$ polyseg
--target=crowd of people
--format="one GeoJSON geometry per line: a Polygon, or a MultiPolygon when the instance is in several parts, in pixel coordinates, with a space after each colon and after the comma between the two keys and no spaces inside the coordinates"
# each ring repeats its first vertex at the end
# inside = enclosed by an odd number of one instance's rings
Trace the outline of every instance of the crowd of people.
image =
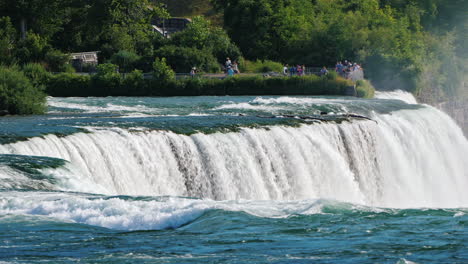
{"type": "Polygon", "coordinates": [[[362,67],[358,64],[354,62],[353,64],[351,61],[349,61],[345,60],[343,63],[340,61],[337,62],[335,66],[335,71],[341,76],[345,78],[349,79],[353,72],[362,70],[362,67]]]}
{"type": "MultiPolygon", "coordinates": [[[[321,68],[319,72],[307,72],[305,65],[291,65],[285,64],[283,67],[283,72],[282,72],[284,76],[301,76],[312,73],[322,76],[329,74],[328,70],[325,66],[321,68]]],[[[345,78],[350,79],[352,78],[352,73],[357,71],[361,71],[362,67],[357,63],[346,60],[344,62],[338,61],[335,66],[335,72],[339,75],[345,78]]],[[[224,71],[227,76],[232,76],[240,73],[239,66],[237,61],[232,62],[229,57],[226,60],[224,67],[224,71]]],[[[190,72],[191,77],[194,77],[196,75],[197,71],[196,67],[193,67],[190,72]]]]}
{"type": "Polygon", "coordinates": [[[229,76],[233,76],[234,74],[238,74],[240,73],[237,61],[231,62],[230,58],[229,57],[226,59],[225,66],[225,71],[228,77],[229,76]]]}
{"type": "Polygon", "coordinates": [[[283,75],[288,76],[302,76],[306,74],[306,69],[305,65],[295,65],[289,66],[287,63],[283,68],[283,75]]]}

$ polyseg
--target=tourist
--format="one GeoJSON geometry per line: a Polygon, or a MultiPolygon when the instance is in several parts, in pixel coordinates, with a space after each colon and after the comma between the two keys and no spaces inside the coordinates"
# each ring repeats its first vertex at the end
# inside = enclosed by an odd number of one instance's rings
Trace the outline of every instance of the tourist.
{"type": "Polygon", "coordinates": [[[230,65],[227,69],[227,76],[233,76],[234,75],[234,71],[230,65]]]}
{"type": "Polygon", "coordinates": [[[341,61],[338,61],[335,67],[335,71],[339,74],[341,75],[343,71],[343,65],[341,61]]]}
{"type": "Polygon", "coordinates": [[[237,61],[234,61],[233,65],[232,66],[234,73],[235,74],[239,74],[240,72],[238,68],[238,65],[237,61]]]}
{"type": "Polygon", "coordinates": [[[297,69],[298,73],[297,74],[298,76],[302,76],[303,74],[303,70],[301,65],[297,65],[297,69]]]}
{"type": "Polygon", "coordinates": [[[194,78],[196,74],[196,67],[192,67],[191,72],[190,70],[190,74],[191,78],[194,78]]]}
{"type": "Polygon", "coordinates": [[[326,67],[324,65],[320,72],[320,75],[323,76],[327,75],[328,73],[328,71],[326,67]]]}
{"type": "Polygon", "coordinates": [[[288,68],[289,68],[288,64],[285,64],[283,68],[283,75],[287,76],[288,74],[288,68]]]}
{"type": "Polygon", "coordinates": [[[227,68],[232,66],[232,65],[231,61],[229,57],[227,57],[225,64],[226,69],[229,69],[227,68]]]}

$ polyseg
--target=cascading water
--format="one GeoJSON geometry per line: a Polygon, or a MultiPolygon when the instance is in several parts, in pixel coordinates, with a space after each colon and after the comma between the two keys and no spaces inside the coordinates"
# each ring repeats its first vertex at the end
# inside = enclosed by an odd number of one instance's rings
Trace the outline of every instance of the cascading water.
{"type": "MultiPolygon", "coordinates": [[[[373,120],[355,120],[351,122],[318,124],[302,124],[298,127],[278,126],[269,126],[265,128],[242,128],[237,132],[183,135],[168,131],[146,130],[141,131],[118,128],[88,128],[89,133],[78,133],[63,137],[49,135],[2,146],[2,153],[60,158],[69,162],[63,169],[47,171],[62,180],[56,189],[118,195],[184,196],[222,200],[248,199],[253,200],[296,200],[325,198],[372,206],[393,207],[459,207],[468,205],[468,192],[463,191],[468,187],[467,166],[463,158],[468,156],[468,143],[461,131],[446,115],[433,108],[427,106],[416,110],[402,110],[386,114],[372,114],[373,120]]],[[[264,104],[283,103],[271,100],[263,100],[264,104]]]]}
{"type": "Polygon", "coordinates": [[[429,106],[421,105],[407,92],[377,93],[375,99],[303,97],[256,97],[94,98],[49,98],[49,113],[42,116],[0,117],[0,263],[70,263],[74,262],[99,263],[344,263],[467,263],[468,183],[468,142],[461,130],[447,115],[429,106]]]}

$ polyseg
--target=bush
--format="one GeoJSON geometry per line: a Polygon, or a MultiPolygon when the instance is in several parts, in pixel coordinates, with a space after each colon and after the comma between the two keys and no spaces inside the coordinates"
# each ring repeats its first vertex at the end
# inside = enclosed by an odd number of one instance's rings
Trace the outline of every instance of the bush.
{"type": "Polygon", "coordinates": [[[122,83],[123,90],[127,91],[125,95],[132,95],[143,96],[147,95],[147,83],[143,77],[143,72],[139,70],[135,70],[125,76],[125,78],[122,83]]]}
{"type": "Polygon", "coordinates": [[[43,61],[46,53],[50,50],[50,46],[47,40],[39,35],[32,32],[28,32],[26,39],[18,41],[18,48],[16,51],[16,56],[21,64],[24,64],[30,62],[38,62],[43,61]]]}
{"type": "Polygon", "coordinates": [[[326,73],[326,78],[329,80],[336,80],[338,78],[338,74],[337,72],[333,70],[334,71],[329,71],[327,75],[326,73]]]}
{"type": "Polygon", "coordinates": [[[0,65],[0,110],[6,111],[10,114],[18,114],[22,115],[31,114],[43,114],[46,109],[46,94],[42,92],[39,88],[34,86],[28,78],[20,71],[16,68],[8,68],[0,65]]]}
{"type": "Polygon", "coordinates": [[[165,57],[161,59],[157,58],[156,58],[153,64],[153,74],[154,80],[159,81],[157,82],[167,83],[174,80],[175,78],[175,74],[173,70],[167,65],[165,57]]]}
{"type": "Polygon", "coordinates": [[[118,66],[110,63],[104,63],[106,64],[101,64],[97,66],[97,73],[91,77],[91,87],[93,91],[93,95],[101,96],[116,95],[120,92],[121,86],[120,88],[121,81],[121,77],[119,72],[118,74],[118,66]]]}
{"type": "MultiPolygon", "coordinates": [[[[95,83],[95,75],[91,81],[89,76],[82,76],[74,74],[60,74],[53,76],[49,82],[47,91],[54,96],[117,96],[121,95],[128,96],[174,96],[227,95],[347,95],[350,86],[355,85],[352,81],[338,77],[332,81],[325,77],[313,76],[273,77],[267,78],[260,76],[241,77],[237,76],[223,79],[211,78],[189,78],[181,80],[175,80],[173,71],[165,63],[165,59],[157,59],[154,63],[155,71],[153,79],[144,79],[141,71],[136,70],[129,74],[115,86],[112,78],[99,79],[103,82],[99,87],[95,83]]],[[[359,96],[371,97],[372,88],[359,96]]],[[[363,85],[359,84],[358,91],[362,90],[363,85]]]]}
{"type": "Polygon", "coordinates": [[[129,51],[122,50],[112,55],[112,56],[110,60],[112,63],[118,65],[119,67],[120,72],[128,73],[129,72],[134,69],[137,63],[141,58],[141,57],[134,53],[129,51]]]}
{"type": "Polygon", "coordinates": [[[48,81],[46,87],[47,94],[54,96],[62,97],[75,96],[88,96],[95,95],[91,89],[90,84],[91,79],[89,75],[81,75],[70,73],[61,73],[52,76],[48,81]]]}
{"type": "Polygon", "coordinates": [[[29,63],[24,65],[23,64],[22,70],[26,77],[28,77],[31,81],[34,86],[38,87],[42,86],[47,83],[50,77],[51,79],[51,74],[45,70],[45,69],[41,64],[35,63],[29,63]]]}
{"type": "Polygon", "coordinates": [[[358,97],[367,98],[373,98],[375,93],[375,89],[369,81],[365,80],[359,80],[357,81],[356,82],[356,89],[357,95],[358,97]]]}
{"type": "Polygon", "coordinates": [[[267,60],[263,61],[258,60],[256,61],[251,61],[245,60],[245,62],[241,65],[241,71],[246,72],[256,73],[277,72],[282,72],[284,66],[280,63],[267,60]]]}
{"type": "Polygon", "coordinates": [[[174,46],[164,46],[156,51],[155,53],[157,57],[163,57],[167,59],[167,63],[175,72],[182,73],[188,73],[192,67],[196,67],[200,70],[206,72],[220,72],[220,66],[217,61],[215,57],[208,51],[203,50],[199,50],[195,48],[180,47],[174,46]]]}
{"type": "Polygon", "coordinates": [[[70,72],[71,65],[69,63],[71,59],[71,57],[69,54],[65,54],[57,50],[49,50],[45,55],[45,61],[50,71],[55,72],[70,72]]]}

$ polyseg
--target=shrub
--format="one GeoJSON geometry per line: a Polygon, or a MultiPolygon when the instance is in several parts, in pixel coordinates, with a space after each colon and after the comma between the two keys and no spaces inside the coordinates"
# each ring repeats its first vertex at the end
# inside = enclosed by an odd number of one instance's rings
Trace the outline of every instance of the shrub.
{"type": "Polygon", "coordinates": [[[118,74],[118,66],[110,63],[104,63],[106,64],[101,64],[97,66],[97,73],[91,77],[91,87],[93,91],[93,95],[101,96],[114,95],[120,91],[121,77],[119,72],[118,74]]]}
{"type": "Polygon", "coordinates": [[[26,39],[18,41],[18,48],[16,51],[16,56],[21,64],[24,64],[30,62],[38,62],[43,61],[46,53],[50,50],[50,46],[47,40],[39,35],[32,32],[28,32],[26,39]]]}
{"type": "Polygon", "coordinates": [[[326,78],[329,80],[336,80],[338,77],[338,73],[336,71],[332,70],[333,71],[329,71],[327,75],[326,73],[326,78]]]}
{"type": "Polygon", "coordinates": [[[129,51],[122,50],[112,55],[112,56],[110,60],[112,63],[118,65],[119,67],[120,72],[125,72],[125,73],[129,72],[134,69],[137,63],[141,58],[141,57],[134,53],[129,51]]]}
{"type": "Polygon", "coordinates": [[[197,67],[199,70],[207,72],[220,72],[220,66],[217,61],[215,57],[209,51],[201,50],[194,48],[181,47],[173,46],[164,46],[156,51],[155,53],[157,57],[163,57],[167,59],[167,63],[175,72],[184,73],[188,73],[192,67],[197,67]]]}
{"type": "Polygon", "coordinates": [[[26,76],[16,68],[8,68],[0,65],[0,110],[6,111],[10,114],[18,114],[22,115],[31,114],[43,114],[46,109],[46,94],[42,92],[39,88],[34,86],[26,76]]]}
{"type": "Polygon", "coordinates": [[[91,78],[87,75],[81,75],[70,73],[60,73],[50,77],[47,83],[46,87],[47,95],[64,97],[71,96],[89,96],[94,95],[92,90],[90,88],[90,82],[91,78]]]}
{"type": "Polygon", "coordinates": [[[267,60],[263,61],[258,60],[256,61],[247,61],[246,59],[242,66],[241,64],[241,71],[246,72],[258,73],[275,72],[282,72],[283,66],[281,63],[271,61],[267,60]]]}
{"type": "Polygon", "coordinates": [[[153,64],[153,76],[155,80],[161,82],[166,83],[171,81],[175,79],[175,74],[171,67],[167,65],[165,57],[161,59],[157,58],[156,58],[153,64]]]}
{"type": "Polygon", "coordinates": [[[31,81],[34,86],[39,87],[47,83],[48,80],[51,76],[51,74],[45,70],[45,69],[41,64],[35,63],[30,63],[23,65],[22,70],[26,77],[28,77],[31,81]]]}
{"type": "Polygon", "coordinates": [[[142,96],[147,95],[146,83],[143,77],[143,75],[142,71],[138,70],[134,70],[130,73],[126,75],[122,83],[122,87],[124,91],[125,90],[126,94],[123,95],[137,95],[142,96]]]}
{"type": "Polygon", "coordinates": [[[369,81],[365,80],[358,80],[356,83],[356,89],[357,95],[358,97],[367,98],[373,98],[375,93],[375,89],[369,81]]]}
{"type": "Polygon", "coordinates": [[[45,55],[45,61],[50,71],[55,72],[70,72],[71,65],[69,63],[72,57],[68,54],[62,53],[61,51],[55,50],[49,50],[45,55]]]}

